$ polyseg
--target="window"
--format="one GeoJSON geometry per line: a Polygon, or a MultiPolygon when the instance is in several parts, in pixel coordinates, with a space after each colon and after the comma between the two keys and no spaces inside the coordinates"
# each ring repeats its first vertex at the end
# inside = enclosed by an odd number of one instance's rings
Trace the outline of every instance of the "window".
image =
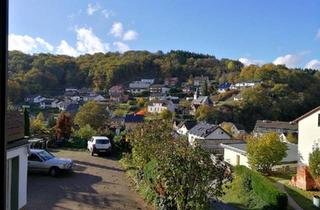
{"type": "Polygon", "coordinates": [[[320,114],[318,114],[318,127],[320,127],[320,114]]]}
{"type": "Polygon", "coordinates": [[[41,159],[35,154],[31,154],[28,158],[29,161],[36,161],[41,162],[41,159]]]}

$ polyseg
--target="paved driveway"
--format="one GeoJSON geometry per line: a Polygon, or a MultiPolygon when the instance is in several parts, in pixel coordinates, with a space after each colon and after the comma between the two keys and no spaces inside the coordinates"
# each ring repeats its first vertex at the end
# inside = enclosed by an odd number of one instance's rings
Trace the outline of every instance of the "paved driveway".
{"type": "Polygon", "coordinates": [[[56,178],[50,177],[44,174],[28,174],[28,200],[27,209],[34,210],[45,210],[56,209],[67,210],[71,209],[78,210],[105,209],[120,210],[143,209],[150,209],[133,189],[130,189],[130,183],[124,172],[117,161],[107,157],[91,157],[88,152],[80,151],[73,151],[62,150],[53,152],[56,156],[70,158],[74,160],[76,164],[74,173],[62,175],[56,178]]]}

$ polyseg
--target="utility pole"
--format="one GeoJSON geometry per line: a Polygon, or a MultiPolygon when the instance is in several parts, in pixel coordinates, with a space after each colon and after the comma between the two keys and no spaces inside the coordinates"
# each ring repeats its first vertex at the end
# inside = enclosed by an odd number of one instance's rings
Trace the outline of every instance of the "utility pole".
{"type": "Polygon", "coordinates": [[[6,134],[6,120],[7,98],[7,69],[8,47],[8,0],[1,0],[0,3],[0,17],[1,15],[0,22],[0,63],[0,154],[1,158],[0,171],[1,169],[0,178],[1,195],[0,198],[0,209],[6,209],[6,169],[6,162],[7,164],[6,155],[6,139],[7,141],[6,134]]]}

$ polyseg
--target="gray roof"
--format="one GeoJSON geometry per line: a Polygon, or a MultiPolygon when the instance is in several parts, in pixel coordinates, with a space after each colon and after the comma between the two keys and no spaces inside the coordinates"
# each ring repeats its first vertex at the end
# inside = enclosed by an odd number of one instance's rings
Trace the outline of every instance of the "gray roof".
{"type": "Polygon", "coordinates": [[[193,100],[192,103],[193,104],[201,104],[199,105],[206,103],[207,99],[210,105],[212,103],[211,99],[207,96],[198,96],[198,98],[193,100]]]}
{"type": "MultiPolygon", "coordinates": [[[[287,146],[287,155],[286,157],[282,159],[281,163],[290,163],[297,162],[298,160],[298,145],[296,144],[289,143],[285,143],[287,146]]],[[[247,144],[245,143],[223,143],[225,144],[221,144],[221,147],[237,152],[241,154],[246,155],[247,151],[247,144]]]]}
{"type": "Polygon", "coordinates": [[[218,128],[220,127],[218,125],[210,124],[205,122],[201,122],[199,123],[189,130],[189,134],[195,135],[200,137],[204,137],[204,138],[209,135],[218,128]]]}
{"type": "Polygon", "coordinates": [[[257,120],[256,123],[255,128],[259,127],[271,129],[284,129],[293,130],[297,130],[298,128],[297,124],[293,124],[289,122],[279,121],[261,120],[257,120]]]}

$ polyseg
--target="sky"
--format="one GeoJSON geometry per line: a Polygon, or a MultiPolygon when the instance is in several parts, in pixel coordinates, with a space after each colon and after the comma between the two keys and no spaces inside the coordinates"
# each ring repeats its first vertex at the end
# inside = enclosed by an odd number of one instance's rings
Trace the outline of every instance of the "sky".
{"type": "Polygon", "coordinates": [[[122,53],[129,50],[147,50],[153,52],[160,50],[166,52],[173,50],[184,50],[213,55],[219,58],[227,58],[239,60],[246,65],[270,63],[283,64],[289,67],[312,68],[320,70],[320,0],[196,0],[93,0],[10,0],[9,5],[9,50],[18,50],[31,54],[42,52],[75,56],[88,53],[115,51],[122,53]]]}

